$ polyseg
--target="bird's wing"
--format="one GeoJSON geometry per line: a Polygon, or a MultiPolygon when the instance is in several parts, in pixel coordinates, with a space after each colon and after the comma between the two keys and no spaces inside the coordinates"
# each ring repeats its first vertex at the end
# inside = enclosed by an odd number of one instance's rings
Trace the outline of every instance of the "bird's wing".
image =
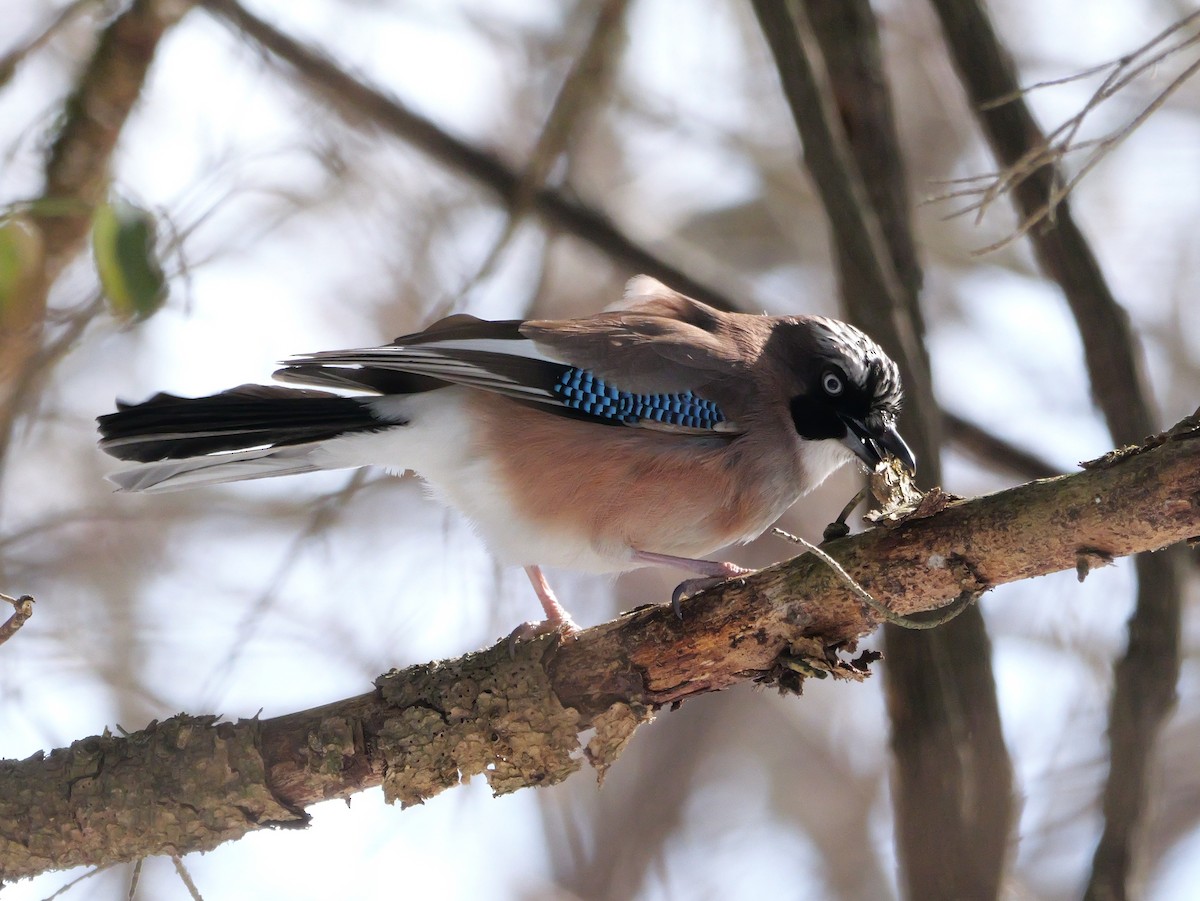
{"type": "Polygon", "coordinates": [[[648,276],[639,276],[631,280],[619,307],[585,318],[566,320],[533,320],[524,323],[519,331],[548,353],[560,356],[607,379],[620,382],[631,391],[669,392],[700,388],[743,374],[747,363],[743,347],[735,338],[734,319],[754,321],[757,317],[734,317],[671,290],[648,276]]]}
{"type": "Polygon", "coordinates": [[[318,353],[291,359],[276,375],[283,380],[388,393],[424,390],[446,384],[459,384],[543,406],[549,411],[610,424],[703,433],[736,433],[739,429],[713,397],[729,394],[721,388],[739,372],[738,346],[725,327],[728,316],[642,277],[630,284],[645,289],[651,282],[655,289],[627,299],[626,308],[572,320],[488,321],[461,314],[442,319],[424,331],[398,338],[393,344],[376,348],[318,353]]]}

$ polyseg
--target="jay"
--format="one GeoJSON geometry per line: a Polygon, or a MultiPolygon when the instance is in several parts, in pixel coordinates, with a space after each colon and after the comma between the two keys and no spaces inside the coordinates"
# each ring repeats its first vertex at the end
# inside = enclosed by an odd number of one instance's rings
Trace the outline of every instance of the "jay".
{"type": "Polygon", "coordinates": [[[98,418],[103,451],[137,465],[109,476],[121,491],[161,491],[314,471],[375,465],[395,473],[417,472],[437,498],[465,514],[500,561],[525,567],[546,618],[517,628],[514,637],[577,629],[545,580],[543,565],[610,574],[661,563],[693,573],[677,590],[690,592],[747,570],[707,558],[721,547],[753,539],[836,469],[857,458],[872,468],[890,454],[915,469],[914,457],[895,427],[902,390],[897,366],[868,336],[844,322],[817,316],[770,316],[723,312],[675,292],[648,276],[632,278],[618,309],[570,320],[487,321],[459,313],[383,347],[314,353],[287,361],[275,376],[281,381],[357,392],[355,397],[311,388],[245,385],[197,399],[161,393],[98,418]]]}

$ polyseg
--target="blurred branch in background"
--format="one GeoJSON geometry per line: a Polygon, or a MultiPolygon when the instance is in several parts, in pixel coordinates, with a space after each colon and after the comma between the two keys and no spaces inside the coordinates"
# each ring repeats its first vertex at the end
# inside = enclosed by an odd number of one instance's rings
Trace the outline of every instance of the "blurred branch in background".
{"type": "Polygon", "coordinates": [[[964,418],[950,413],[943,413],[943,431],[949,441],[956,443],[961,449],[975,457],[985,464],[1013,474],[1025,480],[1048,478],[1061,474],[1061,470],[1033,453],[1002,439],[964,418]]]}
{"type": "MultiPolygon", "coordinates": [[[[1131,444],[1155,429],[1151,397],[1142,369],[1139,346],[1126,313],[1115,298],[1088,243],[1075,221],[1067,198],[1056,190],[1065,181],[1055,162],[1038,155],[1048,144],[1021,94],[1014,64],[979,0],[932,0],[960,77],[995,156],[1004,167],[1032,168],[1010,190],[1023,222],[1039,221],[1027,231],[1040,266],[1061,287],[1081,336],[1094,399],[1103,412],[1114,441],[1131,444]],[[1046,218],[1042,211],[1050,202],[1054,216],[1046,218]]],[[[1140,818],[1145,806],[1148,766],[1158,733],[1175,701],[1180,664],[1181,592],[1177,554],[1168,553],[1137,558],[1138,586],[1136,606],[1128,627],[1128,647],[1115,668],[1109,727],[1110,769],[1104,793],[1105,828],[1094,856],[1087,897],[1094,899],[1124,898],[1130,888],[1140,818]]]]}
{"type": "Polygon", "coordinates": [[[78,15],[97,5],[97,0],[74,0],[53,14],[48,22],[32,37],[15,47],[11,51],[0,58],[0,88],[4,88],[12,78],[19,65],[27,58],[44,47],[60,30],[78,15]]]}
{"type": "MultiPolygon", "coordinates": [[[[233,0],[199,0],[206,7],[279,60],[288,64],[337,110],[354,124],[363,120],[394,135],[422,150],[431,158],[498,194],[509,209],[522,201],[524,178],[500,159],[453,136],[392,98],[352,77],[329,58],[286,35],[233,0]]],[[[632,271],[648,273],[684,293],[725,310],[738,308],[726,294],[699,281],[629,238],[604,214],[546,187],[537,187],[528,203],[553,226],[596,246],[632,271]]]]}
{"type": "Polygon", "coordinates": [[[544,187],[555,163],[569,152],[573,138],[579,127],[605,101],[616,69],[620,62],[624,24],[629,0],[603,0],[587,43],[576,58],[553,103],[508,205],[508,218],[503,231],[482,263],[467,283],[468,288],[491,274],[524,218],[533,208],[537,192],[544,187]]]}
{"type": "MultiPolygon", "coordinates": [[[[873,13],[868,2],[833,0],[780,3],[758,0],[754,5],[771,48],[803,143],[804,158],[829,216],[837,254],[843,303],[853,321],[873,335],[900,364],[907,395],[901,428],[913,438],[922,481],[939,485],[941,419],[933,396],[919,295],[922,278],[911,233],[909,198],[873,13]]],[[[1007,859],[1012,818],[1011,771],[999,718],[989,639],[977,606],[938,630],[924,634],[885,626],[887,700],[892,723],[893,778],[897,844],[907,896],[914,898],[996,897],[1007,859]]]]}

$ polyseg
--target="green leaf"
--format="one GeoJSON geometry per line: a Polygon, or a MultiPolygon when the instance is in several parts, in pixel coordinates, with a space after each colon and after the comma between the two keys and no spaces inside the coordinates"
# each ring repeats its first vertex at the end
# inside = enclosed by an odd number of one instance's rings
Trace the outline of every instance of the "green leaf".
{"type": "Polygon", "coordinates": [[[156,254],[156,221],[151,213],[119,197],[98,207],[93,214],[92,225],[93,252],[100,282],[114,317],[130,321],[144,320],[158,310],[167,297],[166,281],[156,254]]]}
{"type": "Polygon", "coordinates": [[[43,272],[44,258],[44,246],[40,231],[21,215],[0,216],[0,331],[21,326],[40,309],[44,294],[39,290],[43,272]]]}

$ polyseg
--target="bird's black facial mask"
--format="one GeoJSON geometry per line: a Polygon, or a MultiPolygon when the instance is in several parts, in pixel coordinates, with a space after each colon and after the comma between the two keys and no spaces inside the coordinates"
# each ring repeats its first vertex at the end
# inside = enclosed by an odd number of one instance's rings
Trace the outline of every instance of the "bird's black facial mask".
{"type": "Polygon", "coordinates": [[[850,379],[843,368],[834,363],[827,362],[807,380],[812,387],[809,392],[792,398],[789,407],[795,429],[802,438],[809,440],[839,440],[870,468],[874,468],[888,453],[894,456],[915,472],[915,460],[910,450],[894,427],[895,411],[882,404],[876,394],[876,372],[869,368],[864,372],[866,385],[850,379]]]}
{"type": "Polygon", "coordinates": [[[809,440],[843,440],[847,433],[847,427],[835,408],[826,397],[805,394],[793,397],[790,403],[790,411],[796,432],[803,438],[809,440]]]}
{"type": "Polygon", "coordinates": [[[844,440],[855,423],[865,424],[878,417],[878,411],[872,410],[875,403],[873,385],[862,385],[849,377],[843,367],[833,362],[825,361],[819,363],[807,380],[811,387],[809,391],[791,398],[790,409],[795,429],[801,437],[810,440],[844,440]]]}
{"type": "Polygon", "coordinates": [[[863,404],[838,403],[833,399],[819,395],[796,395],[789,404],[794,426],[800,437],[809,440],[837,440],[844,444],[870,468],[874,468],[887,454],[891,454],[915,472],[915,460],[910,449],[896,430],[893,421],[876,411],[861,415],[861,410],[870,409],[863,404]]]}

